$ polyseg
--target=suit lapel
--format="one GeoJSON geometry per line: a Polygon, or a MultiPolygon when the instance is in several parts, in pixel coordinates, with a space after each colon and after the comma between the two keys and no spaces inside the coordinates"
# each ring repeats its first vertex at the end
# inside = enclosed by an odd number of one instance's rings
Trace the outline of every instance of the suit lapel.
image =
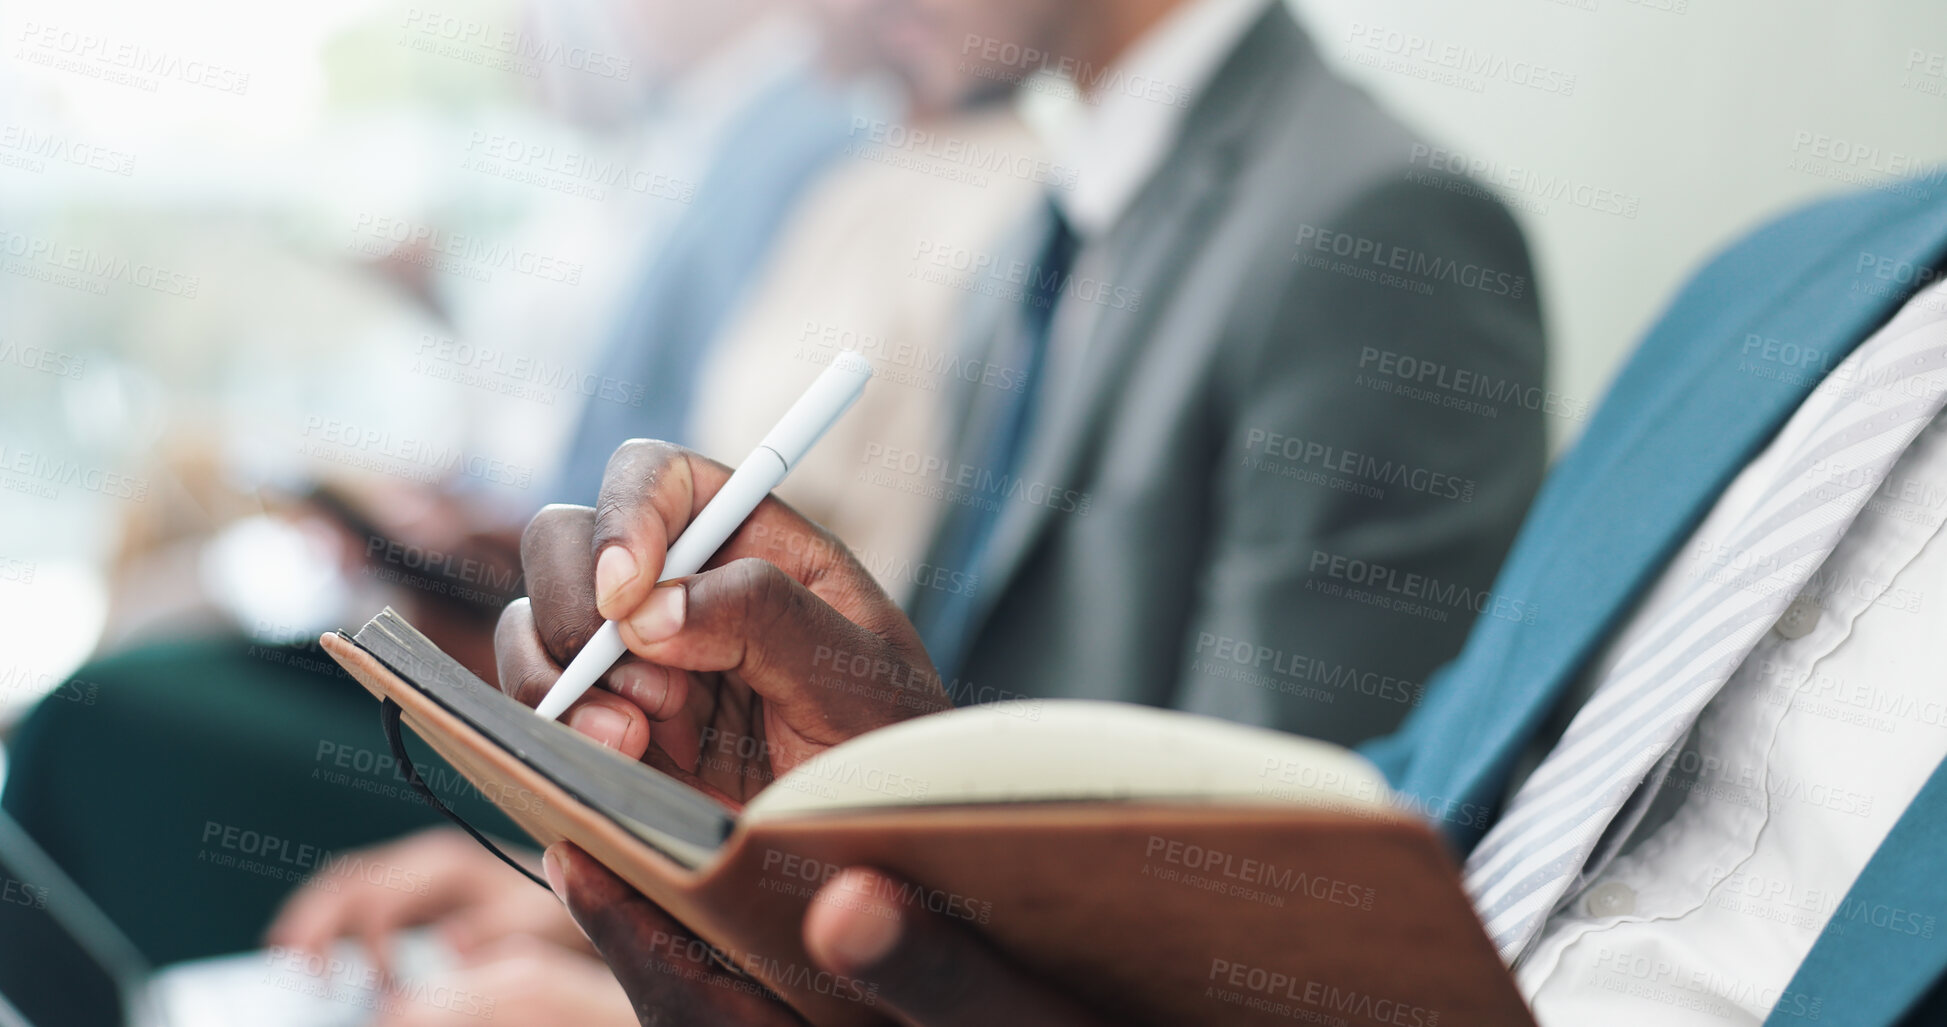
{"type": "MultiPolygon", "coordinates": [[[[1106,408],[1124,383],[1154,320],[1153,315],[1121,316],[1106,309],[1091,327],[1081,355],[1059,394],[1046,395],[1039,409],[1039,422],[1021,466],[1021,478],[1032,488],[1077,489],[1086,478],[1087,458],[1107,419],[1106,408]]],[[[1170,261],[1192,248],[1222,196],[1220,156],[1206,153],[1187,174],[1175,176],[1172,192],[1194,193],[1167,203],[1169,224],[1161,229],[1168,243],[1151,243],[1131,259],[1101,272],[1101,280],[1139,291],[1146,304],[1160,298],[1159,293],[1169,287],[1170,261]]],[[[1019,570],[1032,547],[1060,508],[1056,504],[1009,500],[999,516],[989,560],[981,570],[983,602],[976,611],[977,624],[1019,570]]],[[[1096,268],[1083,265],[1077,272],[1095,277],[1096,268]]]]}
{"type": "MultiPolygon", "coordinates": [[[[1283,6],[1274,3],[1226,61],[1201,100],[1187,112],[1180,142],[1110,235],[1081,253],[1076,272],[1139,294],[1141,311],[1127,312],[1104,308],[1088,327],[1083,351],[1058,394],[1045,394],[1021,469],[1022,480],[1037,489],[1076,489],[1083,483],[1093,445],[1105,428],[1106,410],[1141,355],[1139,349],[1168,309],[1172,289],[1185,275],[1183,266],[1217,219],[1246,148],[1272,97],[1288,95],[1291,81],[1311,72],[1317,60],[1283,6]]],[[[1011,500],[1001,510],[974,611],[976,634],[1059,509],[1056,504],[1011,500]]],[[[1062,329],[1061,317],[1074,311],[1057,310],[1055,330],[1062,329]]]]}
{"type": "MultiPolygon", "coordinates": [[[[1896,312],[1906,296],[1860,290],[1851,258],[1865,250],[1928,267],[1947,239],[1947,207],[1921,213],[1902,203],[1890,218],[1869,205],[1859,212],[1863,227],[1838,238],[1779,240],[1796,263],[1755,267],[1745,280],[1725,282],[1722,310],[1690,311],[1690,319],[1668,318],[1644,344],[1645,352],[1669,357],[1636,362],[1621,376],[1582,445],[1553,474],[1507,567],[1495,590],[1536,610],[1536,623],[1512,631],[1481,624],[1453,684],[1467,691],[1448,707],[1454,727],[1425,742],[1402,786],[1409,791],[1496,806],[1511,766],[1558,700],[1740,471],[1771,439],[1815,386],[1817,375],[1748,358],[1742,345],[1750,333],[1820,348],[1834,365],[1896,312]]],[[[1485,823],[1449,828],[1463,852],[1473,845],[1485,823]]]]}

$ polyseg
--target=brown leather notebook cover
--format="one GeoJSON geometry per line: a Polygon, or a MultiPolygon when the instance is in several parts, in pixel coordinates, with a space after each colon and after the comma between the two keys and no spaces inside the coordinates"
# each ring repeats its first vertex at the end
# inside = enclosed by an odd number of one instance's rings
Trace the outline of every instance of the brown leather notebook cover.
{"type": "MultiPolygon", "coordinates": [[[[712,800],[704,814],[722,817],[729,830],[713,854],[674,857],[626,825],[641,809],[616,817],[584,800],[589,767],[629,782],[642,766],[558,726],[573,759],[501,745],[424,689],[430,664],[395,668],[346,636],[331,634],[322,644],[366,689],[401,706],[402,720],[542,844],[573,840],[815,1023],[848,1027],[891,1023],[868,986],[818,971],[801,948],[800,925],[807,900],[836,868],[862,864],[881,868],[915,884],[901,899],[965,923],[1022,966],[1086,1000],[1117,1022],[1136,1024],[1288,1024],[1293,1022],[1401,1027],[1534,1023],[1474,916],[1449,853],[1431,828],[1404,813],[1209,802],[1127,800],[894,806],[792,813],[743,824],[712,800]]],[[[529,711],[449,661],[437,674],[487,704],[503,703],[539,724],[529,711]]]]}

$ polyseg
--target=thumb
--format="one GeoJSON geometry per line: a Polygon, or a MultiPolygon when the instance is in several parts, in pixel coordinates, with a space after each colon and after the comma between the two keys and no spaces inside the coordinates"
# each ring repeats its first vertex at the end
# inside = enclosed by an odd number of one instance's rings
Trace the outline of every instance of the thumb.
{"type": "Polygon", "coordinates": [[[880,871],[853,866],[833,877],[813,898],[803,926],[805,946],[815,962],[827,970],[852,977],[876,988],[879,999],[917,1027],[959,1027],[1005,1023],[1012,1027],[1086,1027],[1104,1022],[1071,998],[1050,989],[1006,961],[999,952],[959,924],[901,901],[914,890],[880,871]]]}

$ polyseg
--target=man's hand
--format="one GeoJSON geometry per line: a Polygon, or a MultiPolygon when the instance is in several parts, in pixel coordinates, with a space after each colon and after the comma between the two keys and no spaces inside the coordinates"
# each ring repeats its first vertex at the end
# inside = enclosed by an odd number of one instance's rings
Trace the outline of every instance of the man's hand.
{"type": "MultiPolygon", "coordinates": [[[[1006,1024],[1010,1027],[1085,1026],[1103,1022],[1093,1014],[1015,968],[985,943],[937,915],[886,898],[911,893],[875,870],[854,867],[835,875],[813,898],[802,928],[805,946],[818,968],[836,976],[832,993],[857,998],[862,1006],[918,1027],[1006,1024]]],[[[724,970],[707,945],[574,845],[564,842],[549,848],[543,862],[547,879],[623,985],[642,1024],[675,1027],[729,1023],[767,1027],[804,1022],[753,979],[724,970]]]]}
{"type": "Polygon", "coordinates": [[[311,878],[286,900],[266,934],[266,945],[324,955],[341,936],[360,939],[376,968],[390,972],[391,936],[406,928],[438,922],[441,937],[463,956],[510,936],[530,935],[587,951],[585,939],[555,901],[459,831],[442,826],[356,853],[311,878]]]}
{"type": "Polygon", "coordinates": [[[768,497],[700,574],[657,586],[665,551],[730,475],[730,469],[665,443],[634,440],[619,448],[607,466],[597,509],[550,505],[530,523],[521,542],[529,599],[510,604],[497,629],[496,648],[502,689],[524,703],[535,706],[604,618],[618,621],[630,654],[564,716],[569,725],[606,745],[682,777],[733,803],[741,803],[809,756],[869,730],[950,706],[914,629],[861,565],[835,538],[776,499],[768,497]]]}

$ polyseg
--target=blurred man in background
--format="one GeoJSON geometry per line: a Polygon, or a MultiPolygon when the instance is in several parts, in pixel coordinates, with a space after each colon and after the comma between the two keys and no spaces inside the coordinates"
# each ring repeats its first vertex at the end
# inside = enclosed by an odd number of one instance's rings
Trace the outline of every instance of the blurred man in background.
{"type": "MultiPolygon", "coordinates": [[[[78,673],[101,698],[97,704],[45,703],[29,717],[10,746],[5,808],[133,939],[149,962],[164,963],[252,947],[297,877],[323,860],[272,875],[243,874],[210,861],[208,839],[236,829],[324,853],[398,836],[437,819],[406,787],[372,728],[370,699],[308,645],[257,645],[227,638],[149,644],[102,659],[78,673]],[[77,762],[81,750],[105,755],[77,762]]],[[[817,34],[797,10],[777,0],[743,0],[700,8],[651,0],[630,0],[610,11],[636,59],[633,85],[649,94],[639,105],[600,114],[649,121],[648,166],[696,186],[664,223],[650,224],[657,205],[629,208],[644,221],[611,232],[614,249],[630,251],[635,281],[619,283],[618,315],[592,373],[633,386],[622,394],[596,397],[581,414],[579,435],[551,488],[586,500],[616,439],[645,434],[686,438],[693,370],[763,264],[764,253],[804,191],[837,158],[862,97],[821,68],[817,34]]],[[[486,506],[477,491],[432,489],[376,475],[364,482],[332,474],[295,497],[307,521],[335,532],[348,580],[392,582],[383,599],[409,609],[473,668],[490,674],[492,619],[518,586],[518,528],[531,511],[486,506]]],[[[491,291],[421,281],[413,295],[454,329],[491,343],[506,314],[491,291]]],[[[438,761],[429,777],[446,797],[507,834],[512,827],[438,761]]],[[[477,937],[464,950],[496,963],[504,953],[477,937]]],[[[578,118],[583,96],[556,96],[578,118]]],[[[30,939],[8,939],[8,951],[35,951],[30,939]]],[[[422,266],[403,253],[393,272],[422,266]]],[[[529,984],[572,978],[542,973],[529,984]]]]}
{"type": "MultiPolygon", "coordinates": [[[[696,11],[648,2],[605,12],[641,42],[661,95],[635,115],[650,121],[643,165],[696,186],[677,211],[637,204],[630,221],[593,233],[582,208],[566,203],[525,231],[527,249],[645,253],[635,281],[588,282],[577,298],[615,318],[591,373],[631,388],[591,399],[547,494],[590,499],[614,442],[633,436],[692,438],[696,370],[753,288],[759,309],[782,310],[808,295],[857,315],[854,323],[937,350],[957,314],[956,294],[919,282],[886,289],[887,246],[850,244],[931,217],[938,236],[976,247],[1023,209],[1033,182],[1009,174],[975,188],[950,160],[916,168],[883,136],[908,124],[1032,161],[1034,144],[1004,105],[960,106],[962,97],[912,86],[907,119],[893,122],[871,99],[830,81],[882,63],[876,47],[845,45],[851,11],[826,9],[830,67],[822,70],[800,11],[754,0],[696,11]],[[790,216],[843,150],[849,175],[790,216]],[[788,224],[792,242],[775,262],[765,254],[788,224]]],[[[429,819],[371,736],[369,698],[317,658],[314,647],[195,642],[137,648],[85,669],[81,676],[117,702],[85,713],[52,703],[29,720],[17,743],[7,804],[157,963],[243,948],[257,937],[289,878],[245,878],[210,867],[182,824],[236,826],[323,852],[385,838],[429,819]],[[119,755],[75,774],[49,773],[76,732],[119,755]],[[168,880],[169,901],[158,901],[148,882],[168,880]],[[404,801],[373,804],[380,791],[404,801]]],[[[553,1018],[592,1022],[603,995],[548,995],[578,980],[577,930],[544,894],[475,895],[463,882],[506,872],[453,860],[450,833],[434,830],[385,845],[353,865],[432,868],[447,885],[423,895],[328,871],[293,901],[271,936],[295,948],[323,948],[339,933],[379,940],[401,925],[439,922],[441,938],[469,963],[454,978],[474,991],[519,990],[505,1015],[546,1007],[553,1018]]],[[[488,676],[491,620],[517,583],[517,528],[532,510],[480,503],[481,493],[337,480],[301,496],[307,519],[336,529],[351,580],[385,575],[400,585],[385,601],[406,605],[461,659],[488,676]],[[396,553],[444,554],[405,569],[396,553]]],[[[473,345],[518,348],[519,335],[584,332],[593,311],[537,312],[533,291],[432,278],[410,252],[382,264],[434,316],[473,345]]],[[[931,398],[923,391],[880,390],[852,424],[910,422],[931,398]]],[[[495,825],[494,813],[443,767],[427,774],[450,801],[495,825]]],[[[869,549],[876,529],[923,540],[929,521],[882,518],[852,529],[869,549]]],[[[573,92],[553,100],[580,119],[626,120],[631,112],[581,107],[592,98],[573,92]]],[[[744,339],[768,337],[760,315],[739,332],[744,339]]]]}
{"type": "Polygon", "coordinates": [[[983,250],[912,236],[907,273],[968,296],[939,449],[885,436],[849,453],[858,503],[913,493],[933,498],[941,521],[923,560],[925,577],[949,586],[913,589],[909,610],[958,703],[1019,695],[1106,698],[1169,706],[1351,743],[1390,728],[1415,704],[1423,676],[1458,648],[1541,475],[1544,447],[1540,405],[1513,399],[1460,402],[1413,388],[1399,368],[1455,368],[1511,397],[1538,394],[1545,366],[1538,306],[1522,235],[1498,203],[1462,180],[1415,173],[1412,135],[1362,93],[1328,70],[1283,4],[1260,0],[1107,0],[1086,4],[893,0],[872,6],[883,45],[917,77],[939,77],[977,90],[1017,86],[1042,109],[1050,162],[1064,173],[1007,241],[983,250]],[[1440,585],[1434,602],[1347,601],[1373,574],[1440,585]]]}
{"type": "MultiPolygon", "coordinates": [[[[771,0],[746,0],[742,4],[713,5],[709,18],[725,37],[712,47],[718,56],[695,71],[684,91],[691,106],[726,110],[709,163],[699,171],[694,200],[665,239],[658,240],[594,371],[601,376],[637,386],[619,398],[595,397],[584,410],[549,495],[556,501],[593,494],[615,439],[633,437],[694,437],[699,367],[763,270],[774,242],[812,183],[821,178],[845,145],[853,118],[881,113],[861,97],[834,85],[818,64],[819,47],[794,4],[771,0]]],[[[695,19],[697,9],[671,4],[673,20],[695,19]]]]}

